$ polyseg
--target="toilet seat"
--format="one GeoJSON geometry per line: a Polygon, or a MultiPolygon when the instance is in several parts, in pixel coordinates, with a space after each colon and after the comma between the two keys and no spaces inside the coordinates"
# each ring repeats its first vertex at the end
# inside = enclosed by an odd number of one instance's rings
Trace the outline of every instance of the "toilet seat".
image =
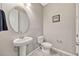
{"type": "Polygon", "coordinates": [[[42,46],[47,48],[51,48],[52,46],[52,44],[48,42],[45,42],[41,43],[42,46]]]}
{"type": "Polygon", "coordinates": [[[42,51],[43,52],[47,54],[50,54],[52,46],[53,45],[49,42],[44,41],[44,39],[45,41],[44,36],[40,36],[36,39],[38,39],[38,42],[42,51]]]}
{"type": "Polygon", "coordinates": [[[42,52],[47,53],[45,54],[50,54],[52,46],[52,44],[48,42],[43,42],[42,44],[41,42],[42,48],[42,52]]]}

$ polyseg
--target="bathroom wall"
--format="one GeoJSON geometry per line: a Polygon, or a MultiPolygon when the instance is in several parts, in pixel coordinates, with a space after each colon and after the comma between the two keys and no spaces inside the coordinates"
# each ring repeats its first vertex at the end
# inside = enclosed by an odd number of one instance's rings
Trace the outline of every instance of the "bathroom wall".
{"type": "MultiPolygon", "coordinates": [[[[16,57],[17,53],[17,48],[14,48],[13,42],[12,41],[20,35],[12,30],[10,25],[8,16],[10,9],[14,7],[15,6],[19,5],[20,4],[15,4],[5,3],[1,4],[0,2],[0,8],[4,10],[5,11],[8,28],[8,31],[4,31],[0,32],[0,57],[1,55],[6,56],[4,55],[9,56],[14,56],[15,55],[16,57]],[[2,8],[1,6],[2,4],[2,8]]],[[[43,23],[42,16],[42,12],[43,14],[42,10],[42,6],[38,3],[36,4],[31,4],[33,5],[26,7],[28,6],[24,7],[27,8],[27,12],[29,16],[30,22],[30,27],[28,32],[23,35],[26,36],[30,36],[34,38],[34,42],[33,40],[32,44],[29,45],[27,51],[28,51],[27,54],[33,50],[37,47],[36,38],[38,36],[43,34],[43,25],[42,21],[43,23]]]]}
{"type": "Polygon", "coordinates": [[[53,47],[60,49],[64,51],[69,52],[75,54],[75,50],[76,52],[75,47],[75,42],[76,38],[75,40],[76,30],[75,26],[76,24],[75,25],[76,20],[75,22],[76,18],[76,8],[74,3],[69,3],[71,4],[65,3],[61,4],[57,3],[59,4],[53,3],[55,4],[48,4],[48,5],[44,7],[43,12],[44,12],[43,15],[44,16],[43,19],[43,24],[44,22],[43,27],[43,29],[44,33],[43,31],[46,40],[52,43],[53,45],[53,47]],[[52,20],[52,16],[56,15],[59,14],[60,14],[60,22],[53,23],[52,20]],[[60,41],[62,42],[59,42],[60,41]]]}

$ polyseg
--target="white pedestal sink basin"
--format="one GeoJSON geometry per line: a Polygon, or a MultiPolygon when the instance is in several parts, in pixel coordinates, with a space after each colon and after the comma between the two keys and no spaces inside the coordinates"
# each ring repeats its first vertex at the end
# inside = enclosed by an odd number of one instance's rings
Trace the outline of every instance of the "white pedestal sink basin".
{"type": "Polygon", "coordinates": [[[33,39],[34,38],[29,37],[25,37],[22,39],[18,38],[13,41],[14,45],[17,46],[24,46],[30,43],[33,39]]]}
{"type": "Polygon", "coordinates": [[[19,52],[20,54],[18,55],[22,56],[26,56],[26,51],[27,45],[31,43],[33,39],[32,37],[24,37],[23,39],[19,38],[15,39],[13,42],[15,46],[19,46],[20,50],[19,52]]]}

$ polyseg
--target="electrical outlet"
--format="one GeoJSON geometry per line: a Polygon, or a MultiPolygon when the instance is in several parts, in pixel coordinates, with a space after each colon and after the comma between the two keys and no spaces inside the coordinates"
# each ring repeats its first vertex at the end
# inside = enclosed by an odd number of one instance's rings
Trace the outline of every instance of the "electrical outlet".
{"type": "Polygon", "coordinates": [[[60,43],[60,40],[57,40],[58,43],[60,43]]]}
{"type": "Polygon", "coordinates": [[[57,40],[58,43],[62,43],[64,41],[60,40],[57,40]]]}
{"type": "Polygon", "coordinates": [[[59,40],[56,41],[59,43],[59,40]]]}

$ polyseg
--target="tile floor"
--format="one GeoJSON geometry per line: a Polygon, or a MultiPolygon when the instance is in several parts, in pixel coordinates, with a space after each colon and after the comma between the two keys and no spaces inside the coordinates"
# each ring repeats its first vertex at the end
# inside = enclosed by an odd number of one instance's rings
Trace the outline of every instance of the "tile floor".
{"type": "Polygon", "coordinates": [[[49,54],[47,54],[43,52],[42,51],[40,48],[38,48],[36,49],[27,55],[28,56],[62,56],[60,55],[55,51],[51,51],[53,52],[49,54]]]}

